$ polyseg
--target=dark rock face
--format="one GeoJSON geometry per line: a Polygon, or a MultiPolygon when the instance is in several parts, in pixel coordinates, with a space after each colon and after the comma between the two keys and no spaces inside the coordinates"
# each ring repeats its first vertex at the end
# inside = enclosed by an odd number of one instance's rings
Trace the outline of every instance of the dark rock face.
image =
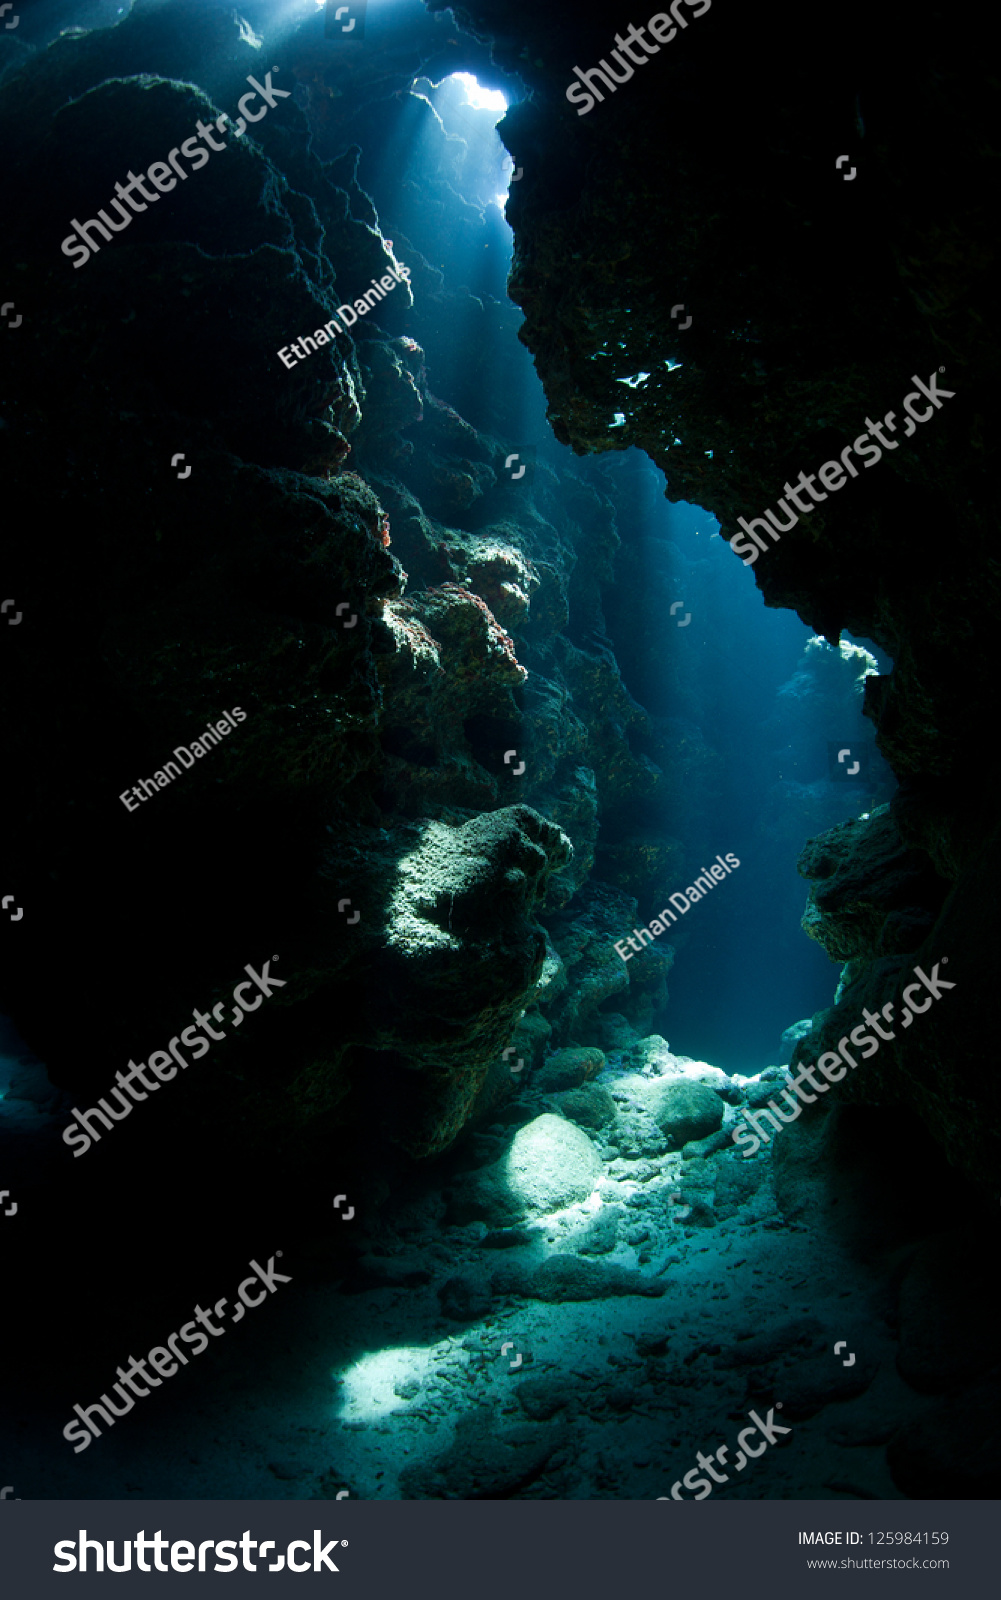
{"type": "MultiPolygon", "coordinates": [[[[972,708],[958,704],[959,681],[944,670],[951,624],[895,558],[902,541],[936,529],[952,488],[969,504],[971,473],[982,484],[980,456],[962,443],[978,414],[989,357],[966,306],[978,301],[991,255],[976,160],[965,162],[961,185],[952,185],[953,157],[943,127],[962,90],[970,37],[941,39],[931,14],[887,6],[866,30],[868,82],[860,87],[847,60],[851,25],[823,50],[820,22],[782,3],[763,16],[711,10],[605,103],[578,117],[562,99],[575,60],[599,58],[611,33],[600,6],[584,6],[575,20],[572,58],[550,20],[519,16],[529,33],[527,76],[545,90],[544,106],[519,106],[502,129],[527,175],[510,207],[518,244],[512,291],[526,313],[525,337],[547,386],[554,428],[582,452],[639,444],[665,468],[672,494],[717,511],[729,536],[737,521],[775,505],[785,478],[826,459],[834,442],[853,438],[876,403],[896,404],[916,365],[923,379],[943,361],[960,403],[922,437],[921,453],[894,451],[853,499],[831,497],[760,560],[756,571],[770,604],[793,605],[830,639],[843,627],[884,644],[903,665],[873,698],[884,750],[900,775],[958,760],[972,708]],[[920,80],[926,123],[912,139],[898,72],[879,70],[894,61],[920,80]],[[834,132],[861,167],[863,184],[838,183],[826,155],[834,132]],[[753,172],[732,157],[745,131],[747,85],[753,81],[757,154],[753,172]],[[626,391],[618,380],[649,368],[650,380],[626,391]],[[682,335],[674,303],[693,313],[693,326],[682,335]],[[943,251],[946,238],[958,245],[951,271],[943,251]],[[712,103],[712,127],[692,109],[712,103]],[[792,60],[809,57],[810,74],[793,71],[792,60]],[[832,185],[818,182],[814,164],[822,162],[832,185]],[[656,116],[657,138],[641,136],[656,116]],[[866,134],[858,139],[859,95],[866,134]],[[781,225],[774,207],[787,196],[781,225]]],[[[488,28],[495,7],[468,8],[488,28]]],[[[961,573],[942,574],[971,600],[961,573]]]]}
{"type": "Polygon", "coordinates": [[[935,872],[926,853],[905,847],[890,807],[882,807],[864,821],[850,821],[807,844],[798,863],[801,875],[813,882],[803,926],[822,945],[832,960],[848,962],[862,958],[872,959],[879,947],[884,955],[917,949],[933,925],[948,887],[935,872]]]}
{"type": "Polygon", "coordinates": [[[996,1360],[996,1340],[992,1317],[984,1301],[982,1275],[983,1248],[989,1245],[986,1239],[954,1233],[942,1234],[926,1242],[916,1254],[902,1283],[900,1305],[901,1341],[897,1367],[906,1381],[919,1391],[935,1393],[973,1382],[993,1366],[996,1360]]]}
{"type": "Polygon", "coordinates": [[[1001,1149],[1001,1101],[995,1076],[983,1073],[981,1062],[991,988],[992,936],[985,894],[999,868],[999,844],[991,839],[977,863],[960,872],[950,893],[945,861],[906,843],[907,807],[894,805],[810,842],[801,859],[800,871],[815,879],[803,927],[846,963],[833,1007],[814,1016],[812,1030],[799,1039],[792,1052],[792,1065],[814,1060],[863,1022],[864,1010],[882,1015],[885,1035],[876,1052],[838,1086],[845,1099],[868,1104],[908,1105],[917,1111],[954,1161],[978,1182],[990,1184],[1001,1149]],[[938,992],[937,1001],[917,974],[923,970],[938,992]],[[907,996],[916,1000],[916,1014],[911,1014],[907,996]],[[939,982],[955,985],[948,993],[939,982]]]}

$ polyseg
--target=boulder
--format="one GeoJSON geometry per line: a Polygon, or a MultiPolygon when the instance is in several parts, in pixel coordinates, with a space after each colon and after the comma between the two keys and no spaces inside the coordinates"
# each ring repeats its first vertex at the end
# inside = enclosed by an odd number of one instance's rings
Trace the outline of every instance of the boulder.
{"type": "Polygon", "coordinates": [[[597,1048],[583,1047],[571,1047],[556,1051],[534,1075],[532,1087],[544,1093],[557,1093],[577,1088],[595,1076],[605,1064],[604,1053],[597,1048]]]}
{"type": "Polygon", "coordinates": [[[454,1221],[482,1219],[494,1227],[502,1227],[526,1217],[549,1214],[590,1196],[601,1170],[601,1161],[589,1137],[571,1123],[551,1113],[545,1113],[517,1131],[506,1154],[494,1163],[462,1178],[453,1191],[451,1213],[454,1221]]]}
{"type": "Polygon", "coordinates": [[[642,1158],[655,1158],[665,1153],[666,1145],[664,1136],[653,1117],[644,1111],[628,1108],[618,1113],[610,1131],[610,1136],[624,1159],[635,1160],[642,1158]]]}
{"type": "Polygon", "coordinates": [[[727,1129],[721,1128],[701,1140],[692,1140],[685,1144],[682,1150],[683,1160],[704,1159],[720,1151],[725,1150],[731,1145],[731,1134],[727,1129]]]}
{"type": "Polygon", "coordinates": [[[724,1117],[724,1103],[717,1093],[704,1084],[682,1081],[657,1081],[649,1100],[651,1114],[664,1134],[678,1147],[692,1141],[706,1138],[720,1128],[724,1117]]]}
{"type": "Polygon", "coordinates": [[[789,1081],[786,1075],[780,1067],[767,1067],[757,1078],[749,1080],[743,1086],[742,1099],[744,1104],[753,1109],[767,1104],[773,1098],[778,1097],[781,1103],[782,1090],[789,1081]]]}
{"type": "Polygon", "coordinates": [[[585,1128],[599,1130],[613,1121],[616,1113],[615,1103],[607,1089],[598,1084],[591,1083],[574,1090],[563,1092],[554,1098],[559,1110],[573,1122],[585,1128]]]}

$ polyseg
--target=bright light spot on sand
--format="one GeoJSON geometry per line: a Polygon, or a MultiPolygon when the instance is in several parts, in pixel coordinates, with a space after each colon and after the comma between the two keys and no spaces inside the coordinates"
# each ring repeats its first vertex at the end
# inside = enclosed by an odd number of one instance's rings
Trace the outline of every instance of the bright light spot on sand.
{"type": "Polygon", "coordinates": [[[408,1347],[399,1347],[365,1354],[350,1366],[342,1376],[343,1398],[341,1420],[362,1422],[386,1416],[392,1412],[407,1409],[416,1394],[415,1385],[423,1385],[429,1374],[433,1354],[431,1350],[408,1347]],[[396,1392],[399,1387],[414,1394],[401,1396],[396,1392]]]}

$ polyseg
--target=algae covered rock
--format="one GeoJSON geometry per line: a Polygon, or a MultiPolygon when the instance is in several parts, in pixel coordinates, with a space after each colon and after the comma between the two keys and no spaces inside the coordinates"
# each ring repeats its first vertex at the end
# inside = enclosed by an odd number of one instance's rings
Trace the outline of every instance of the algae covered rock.
{"type": "Polygon", "coordinates": [[[555,1100],[559,1110],[573,1122],[583,1127],[598,1130],[613,1122],[616,1112],[615,1103],[607,1089],[596,1083],[586,1083],[580,1088],[567,1091],[558,1095],[555,1100]]]}
{"type": "Polygon", "coordinates": [[[605,1064],[604,1052],[592,1047],[571,1047],[557,1051],[534,1076],[533,1087],[545,1093],[556,1093],[578,1088],[597,1074],[605,1064]]]}
{"type": "Polygon", "coordinates": [[[724,1114],[724,1103],[715,1091],[703,1084],[683,1081],[657,1085],[657,1095],[651,1097],[651,1112],[662,1132],[679,1146],[691,1141],[705,1138],[720,1128],[724,1114]]]}
{"type": "Polygon", "coordinates": [[[393,849],[375,874],[385,907],[382,926],[373,918],[371,940],[385,975],[378,1014],[365,1022],[372,1042],[382,1053],[382,1091],[393,1138],[415,1155],[433,1154],[447,1147],[467,1120],[492,1067],[501,1059],[540,974],[545,952],[545,937],[530,916],[550,873],[566,861],[570,846],[561,831],[524,805],[477,816],[458,828],[434,822],[412,832],[407,850],[393,849]]]}

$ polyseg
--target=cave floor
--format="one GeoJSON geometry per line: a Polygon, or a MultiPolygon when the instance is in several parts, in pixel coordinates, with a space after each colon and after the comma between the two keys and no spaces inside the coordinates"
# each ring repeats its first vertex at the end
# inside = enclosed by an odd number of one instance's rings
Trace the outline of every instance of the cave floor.
{"type": "MultiPolygon", "coordinates": [[[[441,1187],[411,1192],[378,1229],[351,1280],[332,1281],[323,1246],[285,1250],[281,1266],[297,1284],[203,1359],[77,1458],[61,1440],[65,1395],[47,1419],[14,1419],[21,1481],[43,1484],[45,1498],[494,1498],[659,1498],[696,1466],[697,1451],[719,1456],[714,1494],[742,1498],[904,1498],[889,1475],[885,1446],[892,1432],[933,1405],[898,1376],[888,1267],[867,1264],[814,1209],[792,1221],[779,1210],[770,1150],[744,1162],[731,1152],[686,1162],[679,1151],[630,1161],[605,1150],[591,1197],[514,1230],[489,1230],[483,1221],[447,1226],[441,1187]],[[790,1429],[737,1471],[737,1434],[752,1424],[749,1411],[790,1429]]],[[[706,1479],[696,1470],[684,1496],[706,1479]]]]}

